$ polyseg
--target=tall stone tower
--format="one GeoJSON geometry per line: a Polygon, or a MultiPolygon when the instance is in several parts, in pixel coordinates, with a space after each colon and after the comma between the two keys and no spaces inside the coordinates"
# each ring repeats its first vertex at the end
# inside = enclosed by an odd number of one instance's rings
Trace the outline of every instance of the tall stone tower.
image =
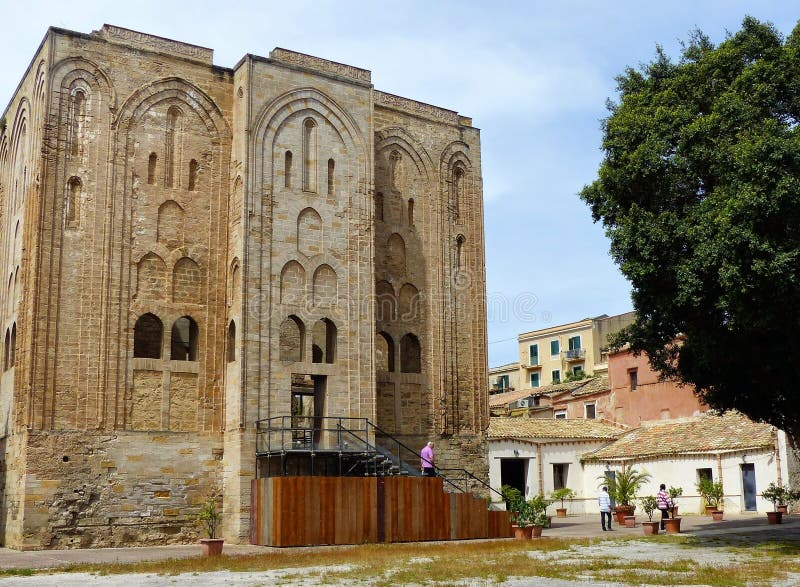
{"type": "Polygon", "coordinates": [[[436,439],[440,465],[454,464],[486,477],[485,430],[487,425],[484,243],[479,131],[455,112],[374,90],[368,71],[279,48],[267,58],[247,54],[233,69],[214,66],[212,50],[107,25],[89,35],[50,28],[6,111],[0,142],[1,261],[9,279],[0,294],[5,338],[0,398],[2,478],[0,540],[14,549],[177,542],[195,539],[194,513],[209,496],[222,496],[225,538],[246,542],[249,529],[250,483],[257,471],[256,422],[285,415],[364,418],[412,447],[436,439]]]}

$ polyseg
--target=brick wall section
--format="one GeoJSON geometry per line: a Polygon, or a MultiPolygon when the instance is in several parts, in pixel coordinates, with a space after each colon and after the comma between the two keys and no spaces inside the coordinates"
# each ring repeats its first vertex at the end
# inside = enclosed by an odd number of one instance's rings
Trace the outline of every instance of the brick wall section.
{"type": "Polygon", "coordinates": [[[223,493],[223,533],[229,541],[247,541],[257,419],[289,414],[293,373],[316,377],[323,415],[371,418],[417,446],[434,437],[443,460],[484,471],[486,412],[485,293],[479,131],[457,113],[374,91],[367,71],[276,48],[269,59],[246,55],[233,70],[213,66],[211,50],[106,25],[90,35],[51,28],[5,115],[9,125],[0,135],[0,268],[11,276],[12,288],[0,270],[0,300],[4,330],[17,325],[16,359],[0,380],[0,405],[10,409],[3,446],[6,472],[0,514],[6,545],[23,548],[177,542],[194,539],[198,493],[217,489],[223,493]],[[164,334],[148,346],[156,356],[134,357],[135,324],[146,313],[157,317],[164,334]],[[197,351],[193,361],[171,356],[173,325],[184,316],[194,320],[191,341],[176,336],[197,351]],[[377,332],[392,340],[394,372],[375,370],[377,332]],[[390,295],[393,311],[376,317],[375,288],[390,295]],[[8,198],[22,181],[26,197],[8,198]],[[314,346],[324,350],[323,362],[315,362],[314,346]],[[383,201],[380,219],[375,208],[379,191],[383,201]]]}

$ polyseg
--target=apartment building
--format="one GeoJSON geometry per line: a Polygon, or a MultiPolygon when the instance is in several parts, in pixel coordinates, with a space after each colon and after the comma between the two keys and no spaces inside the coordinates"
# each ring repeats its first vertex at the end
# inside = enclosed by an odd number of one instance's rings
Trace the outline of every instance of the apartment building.
{"type": "Polygon", "coordinates": [[[600,375],[608,373],[608,354],[607,349],[609,336],[633,322],[635,315],[634,311],[614,316],[603,315],[574,322],[520,334],[518,338],[520,362],[519,379],[521,388],[535,388],[559,383],[580,372],[584,372],[590,375],[600,375]]]}

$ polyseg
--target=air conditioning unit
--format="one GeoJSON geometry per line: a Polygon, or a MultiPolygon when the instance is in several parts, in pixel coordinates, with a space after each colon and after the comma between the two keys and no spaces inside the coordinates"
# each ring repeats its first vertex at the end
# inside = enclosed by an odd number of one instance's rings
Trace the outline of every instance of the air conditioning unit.
{"type": "Polygon", "coordinates": [[[526,408],[530,406],[530,399],[526,398],[525,399],[521,399],[517,401],[517,406],[521,408],[526,408]]]}

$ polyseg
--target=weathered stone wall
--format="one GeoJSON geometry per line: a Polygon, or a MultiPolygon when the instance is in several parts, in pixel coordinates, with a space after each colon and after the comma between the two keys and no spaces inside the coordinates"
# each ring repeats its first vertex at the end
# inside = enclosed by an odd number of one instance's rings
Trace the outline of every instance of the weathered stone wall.
{"type": "Polygon", "coordinates": [[[117,431],[108,433],[51,431],[30,433],[28,437],[25,489],[26,506],[23,537],[17,548],[55,548],[120,546],[142,544],[161,544],[196,541],[199,533],[194,519],[200,505],[220,489],[218,484],[222,454],[221,445],[214,435],[117,431]]]}
{"type": "Polygon", "coordinates": [[[90,35],[52,29],[14,100],[14,121],[0,137],[1,268],[9,268],[9,286],[0,288],[4,328],[18,327],[17,356],[0,380],[0,410],[8,423],[2,515],[7,545],[30,548],[186,541],[195,538],[190,520],[202,494],[219,489],[223,494],[223,534],[228,540],[247,541],[258,419],[290,414],[294,374],[308,377],[315,415],[371,418],[416,446],[435,436],[442,461],[471,465],[486,424],[484,279],[479,136],[469,121],[449,111],[374,91],[368,71],[280,49],[263,58],[246,56],[233,71],[213,66],[211,50],[106,25],[90,35]],[[26,205],[8,204],[8,191],[25,180],[26,205]],[[388,298],[390,310],[376,317],[376,292],[388,298]]]}

